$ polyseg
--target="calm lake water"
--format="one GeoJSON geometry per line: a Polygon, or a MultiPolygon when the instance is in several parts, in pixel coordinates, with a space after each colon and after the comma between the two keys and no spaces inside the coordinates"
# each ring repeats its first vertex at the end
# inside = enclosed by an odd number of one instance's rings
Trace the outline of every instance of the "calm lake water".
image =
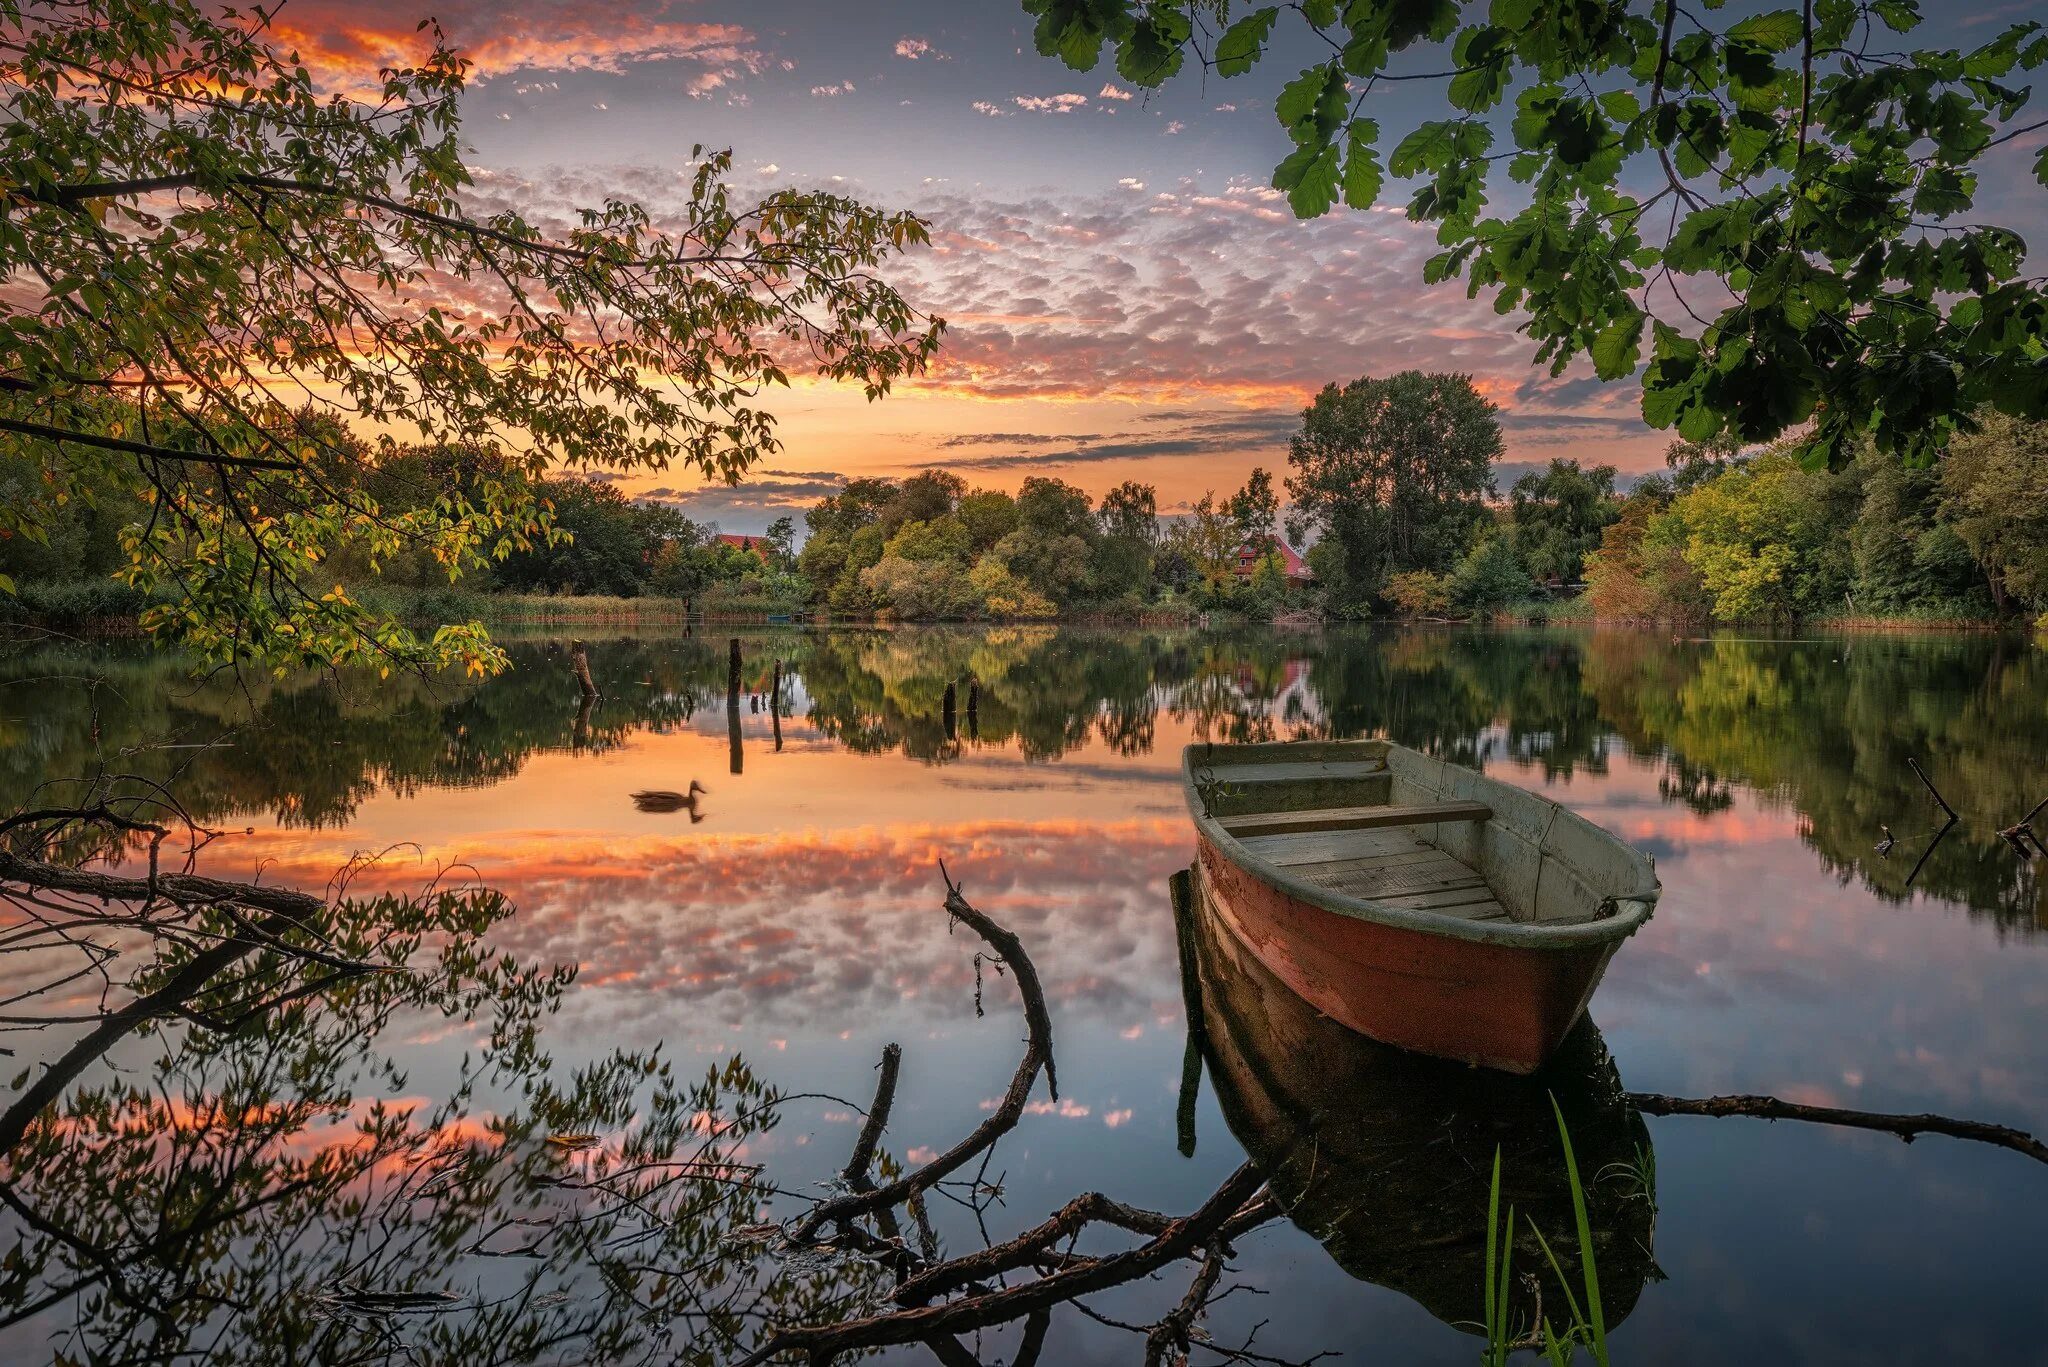
{"type": "MultiPolygon", "coordinates": [[[[460,865],[518,904],[490,945],[578,968],[578,981],[545,1036],[559,1066],[655,1042],[696,1071],[737,1052],[783,1088],[866,1100],[883,1045],[903,1044],[903,1085],[885,1145],[908,1161],[978,1124],[1010,1078],[1021,1036],[1009,981],[989,978],[978,1018],[972,941],[948,931],[937,861],[1028,945],[1050,996],[1061,1089],[1004,1142],[1000,1237],[1091,1188],[1158,1210],[1191,1210],[1246,1156],[1281,1141],[1213,1054],[1184,1158],[1177,1130],[1187,1000],[1166,881],[1193,855],[1176,766],[1189,741],[1382,735],[1551,795],[1654,855],[1666,890],[1656,917],[1617,957],[1591,1011],[1624,1088],[1696,1096],[1745,1091],[1875,1111],[1933,1111],[2048,1132],[2048,905],[2039,874],[1995,837],[2048,793],[2048,653],[2013,639],[1867,636],[1793,640],[1547,631],[1114,632],[1002,629],[743,633],[749,689],[784,661],[787,715],[742,703],[736,748],[723,695],[726,633],[592,642],[602,700],[581,715],[563,642],[516,643],[513,672],[494,681],[190,679],[176,662],[131,645],[10,648],[0,659],[0,809],[18,806],[40,782],[108,767],[159,777],[222,836],[202,855],[202,872],[321,889],[353,855],[384,852],[356,886],[406,888],[460,865]],[[638,811],[631,793],[706,788],[694,813],[638,811]],[[1940,815],[1907,759],[1938,783],[1964,820],[1928,854],[1940,815]],[[971,733],[964,686],[954,735],[941,717],[947,680],[981,681],[971,733]]],[[[1654,1256],[1613,1272],[1635,1302],[1614,1336],[1617,1363],[2040,1363],[2048,1171],[2003,1149],[1738,1119],[1654,1118],[1654,1256]]],[[[1224,1300],[1210,1330],[1286,1357],[1340,1349],[1346,1361],[1473,1364],[1478,1341],[1442,1323],[1457,1307],[1375,1253],[1431,1234],[1431,1193],[1471,1181],[1472,1154],[1445,1150],[1446,1177],[1354,1182],[1342,1232],[1274,1223],[1242,1240],[1234,1278],[1262,1291],[1224,1300]]],[[[800,1102],[749,1154],[800,1191],[843,1163],[858,1119],[842,1104],[800,1102]]],[[[1373,1124],[1414,1127],[1445,1099],[1393,1088],[1357,1117],[1321,1108],[1297,1118],[1339,1168],[1373,1124]]],[[[435,1017],[395,1031],[379,1045],[404,1064],[406,1096],[444,1088],[474,1033],[435,1017]]],[[[1045,1362],[1131,1362],[1136,1345],[1068,1310],[1055,1319],[1045,1362]]],[[[62,1306],[0,1340],[6,1361],[47,1358],[62,1306]]],[[[1178,1275],[1100,1306],[1109,1314],[1179,1296],[1178,1275]]],[[[11,1036],[17,1066],[42,1056],[35,1039],[11,1036]]],[[[1209,1000],[1262,987],[1209,981],[1209,1000]]]]}

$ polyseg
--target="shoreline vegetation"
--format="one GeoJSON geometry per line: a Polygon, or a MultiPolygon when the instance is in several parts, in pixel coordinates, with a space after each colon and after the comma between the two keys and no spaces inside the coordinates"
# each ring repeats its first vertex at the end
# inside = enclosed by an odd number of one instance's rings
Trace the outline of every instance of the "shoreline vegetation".
{"type": "MultiPolygon", "coordinates": [[[[1797,620],[1762,618],[1688,622],[1600,615],[1584,597],[1519,602],[1484,613],[1462,616],[1393,613],[1367,617],[1342,617],[1294,608],[1259,618],[1225,608],[1202,608],[1187,600],[1167,600],[1138,607],[1081,611],[1052,617],[959,617],[903,619],[888,615],[815,612],[802,605],[716,595],[695,599],[655,595],[636,596],[532,594],[453,589],[399,590],[384,588],[363,595],[367,603],[411,626],[429,625],[451,620],[475,621],[490,629],[680,626],[751,626],[788,624],[833,627],[1048,625],[1098,627],[1221,629],[1258,624],[1302,631],[1349,625],[1461,628],[1558,627],[1709,635],[1744,629],[1797,634],[1987,634],[2028,632],[2025,620],[1916,614],[1824,614],[1797,620]]],[[[117,584],[64,581],[26,586],[0,618],[0,630],[71,630],[113,638],[143,635],[139,615],[146,602],[117,584]]]]}
{"type": "MultiPolygon", "coordinates": [[[[2048,629],[2048,427],[1984,413],[1936,469],[1913,469],[1868,449],[1841,469],[1810,468],[1790,442],[1751,450],[1732,442],[1673,442],[1664,468],[1623,489],[1617,469],[1560,458],[1499,488],[1500,415],[1465,376],[1411,373],[1326,388],[1302,414],[1283,479],[1255,465],[1237,491],[1162,510],[1155,486],[1129,479],[1098,497],[1057,477],[1027,476],[1015,492],[973,486],[952,470],[849,479],[802,514],[778,517],[763,534],[733,534],[690,520],[674,504],[626,495],[614,483],[565,475],[533,478],[531,492],[550,512],[550,534],[514,544],[454,582],[439,546],[343,540],[321,563],[335,611],[448,635],[488,628],[701,621],[740,624],[793,620],[1171,625],[1364,621],[1628,623],[1685,630],[1733,625],[1882,631],[2048,629]]],[[[0,539],[0,616],[60,629],[181,620],[192,588],[178,580],[142,581],[123,547],[147,507],[112,496],[53,510],[43,540],[0,539]]],[[[478,482],[526,479],[501,453],[428,445],[365,458],[380,506],[401,518],[419,506],[474,499],[478,482]]],[[[0,452],[0,491],[35,482],[34,457],[0,452]]]]}

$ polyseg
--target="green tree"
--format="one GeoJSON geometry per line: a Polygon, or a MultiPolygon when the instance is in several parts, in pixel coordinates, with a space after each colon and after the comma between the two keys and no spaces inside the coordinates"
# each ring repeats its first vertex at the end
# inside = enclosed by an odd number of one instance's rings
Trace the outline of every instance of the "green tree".
{"type": "Polygon", "coordinates": [[[1018,526],[1018,514],[1015,500],[1007,493],[996,490],[977,490],[960,497],[955,514],[968,529],[971,547],[976,555],[984,553],[1018,526]]]}
{"type": "Polygon", "coordinates": [[[965,525],[956,517],[946,514],[929,521],[913,521],[902,524],[884,546],[884,554],[918,562],[945,562],[963,567],[971,549],[970,535],[965,525]]]}
{"type": "Polygon", "coordinates": [[[1529,573],[1521,562],[1508,535],[1492,534],[1486,536],[1468,551],[1449,578],[1450,595],[1459,605],[1476,612],[1485,612],[1503,607],[1528,596],[1531,585],[1529,573]]]}
{"type": "Polygon", "coordinates": [[[890,536],[906,523],[916,521],[930,522],[949,516],[965,490],[965,480],[948,471],[927,470],[908,477],[898,484],[892,497],[879,513],[879,523],[890,536]]]}
{"type": "Polygon", "coordinates": [[[1156,490],[1153,486],[1128,480],[1105,493],[1096,516],[1103,533],[1092,549],[1091,590],[1097,598],[1108,599],[1143,591],[1151,580],[1153,553],[1159,539],[1156,490]]]}
{"type": "Polygon", "coordinates": [[[1033,591],[1062,605],[1075,601],[1088,584],[1091,570],[1091,545],[1079,535],[1059,533],[1027,521],[996,544],[989,554],[1033,591]]]}
{"type": "Polygon", "coordinates": [[[322,93],[299,58],[274,46],[263,12],[217,11],[194,0],[0,4],[7,166],[0,272],[19,291],[0,339],[0,435],[41,469],[42,493],[26,504],[0,503],[0,531],[35,539],[49,507],[87,494],[141,497],[152,513],[126,536],[124,578],[162,597],[144,623],[213,659],[499,666],[504,658],[473,623],[418,636],[335,589],[324,562],[344,542],[366,543],[378,559],[420,545],[456,576],[546,539],[553,528],[531,479],[550,467],[650,471],[678,463],[728,479],[779,447],[772,417],[753,396],[787,380],[786,357],[801,352],[875,398],[933,354],[939,331],[875,273],[890,255],[927,237],[923,223],[836,196],[780,191],[750,206],[731,201],[727,153],[701,156],[669,229],[623,198],[582,214],[565,234],[547,237],[513,211],[471,210],[459,115],[467,64],[427,25],[428,53],[385,78],[373,101],[322,93]],[[524,478],[487,482],[462,497],[393,513],[368,493],[359,448],[336,437],[344,419],[363,431],[416,433],[429,444],[494,443],[517,457],[524,478]],[[463,282],[460,317],[431,302],[450,280],[463,282]],[[288,409],[280,394],[321,396],[311,409],[288,409]]]}
{"type": "Polygon", "coordinates": [[[906,620],[931,620],[969,616],[983,608],[983,597],[955,562],[940,560],[912,560],[893,553],[860,573],[860,585],[872,596],[874,609],[887,609],[891,615],[906,620]]]}
{"type": "Polygon", "coordinates": [[[1103,535],[1137,541],[1149,546],[1156,543],[1159,537],[1156,490],[1154,486],[1135,481],[1125,481],[1104,494],[1097,514],[1103,535]]]}
{"type": "Polygon", "coordinates": [[[661,548],[658,531],[675,532],[671,521],[633,503],[614,486],[579,478],[544,481],[539,487],[555,525],[565,535],[512,553],[493,571],[497,583],[511,590],[637,596],[661,548]]]}
{"type": "Polygon", "coordinates": [[[1731,434],[1723,433],[1702,441],[1673,440],[1668,446],[1665,455],[1665,467],[1672,472],[1668,481],[1675,492],[1681,494],[1741,463],[1744,458],[1744,445],[1731,434]]]}
{"type": "MultiPolygon", "coordinates": [[[[1695,442],[1730,432],[1745,442],[1769,441],[1808,425],[1802,447],[1841,464],[1862,440],[1924,463],[1987,402],[2011,414],[2048,418],[2048,372],[2037,363],[2048,328],[2048,292],[2022,268],[2026,245],[2012,229],[1983,221],[1974,204],[1989,152],[2039,126],[2025,117],[2032,95],[2013,75],[2048,63],[2048,38],[2033,21],[2012,25],[1971,49],[1899,50],[1894,38],[1920,23],[1918,0],[1819,0],[1799,8],[1690,8],[1669,0],[1616,0],[1595,4],[1313,1],[1239,9],[1202,0],[1025,0],[1039,51],[1085,71],[1110,47],[1122,78],[1153,88],[1191,66],[1227,79],[1248,73],[1272,47],[1282,14],[1306,24],[1318,60],[1281,88],[1273,109],[1294,146],[1272,176],[1300,217],[1374,204],[1388,176],[1416,182],[1408,217],[1434,226],[1443,250],[1424,265],[1425,282],[1465,278],[1472,293],[1491,288],[1556,373],[1584,354],[1607,380],[1642,372],[1644,417],[1695,442]],[[1433,89],[1444,105],[1407,131],[1383,130],[1369,94],[1396,80],[1411,97],[1433,89]],[[1727,305],[1700,321],[1671,276],[1707,275],[1727,305]]],[[[2033,168],[2048,184],[2048,153],[2033,168]]]]}
{"type": "Polygon", "coordinates": [[[1016,504],[1020,528],[1032,529],[1057,537],[1075,537],[1092,542],[1099,534],[1091,500],[1084,490],[1055,478],[1033,476],[1025,479],[1016,498],[1016,504]]]}
{"type": "Polygon", "coordinates": [[[1980,432],[1958,440],[1941,473],[1941,513],[1967,547],[1981,569],[1996,605],[2002,610],[2012,598],[2037,611],[2048,607],[2048,423],[2015,421],[1997,414],[1988,414],[1980,432]]]}
{"type": "Polygon", "coordinates": [[[806,526],[813,535],[833,533],[848,539],[855,532],[876,522],[883,511],[896,497],[895,481],[882,478],[864,477],[850,480],[839,493],[822,499],[805,513],[806,526]]]}
{"type": "Polygon", "coordinates": [[[1916,469],[1872,452],[1858,458],[1864,474],[1861,506],[1849,535],[1854,568],[1853,611],[1870,614],[1945,614],[1983,617],[1992,607],[1990,595],[1972,553],[1953,526],[1938,520],[1940,482],[1964,448],[1961,443],[1939,469],[1916,469]]]}
{"type": "Polygon", "coordinates": [[[1254,467],[1243,486],[1230,499],[1229,512],[1242,544],[1252,547],[1255,552],[1263,553],[1273,540],[1278,522],[1279,503],[1270,473],[1259,467],[1254,467]]]}
{"type": "Polygon", "coordinates": [[[1362,378],[1342,388],[1326,385],[1303,415],[1302,429],[1290,440],[1288,490],[1294,502],[1291,530],[1299,542],[1306,530],[1331,547],[1316,568],[1327,589],[1342,584],[1347,603],[1361,603],[1378,593],[1391,574],[1413,569],[1448,570],[1466,548],[1472,528],[1485,517],[1484,496],[1492,491],[1491,465],[1503,448],[1496,410],[1464,376],[1407,371],[1386,379],[1362,378]]]}
{"type": "Polygon", "coordinates": [[[785,569],[792,568],[795,563],[795,526],[793,517],[785,515],[772,520],[766,531],[766,538],[772,547],[779,566],[785,569]]]}
{"type": "Polygon", "coordinates": [[[1207,491],[1167,533],[1167,550],[1188,563],[1196,582],[1212,595],[1225,593],[1231,587],[1239,542],[1234,521],[1225,505],[1219,504],[1212,491],[1207,491]]]}
{"type": "Polygon", "coordinates": [[[1804,469],[1790,445],[1777,447],[1679,497],[1647,530],[1650,540],[1677,544],[1714,602],[1714,614],[1723,620],[1792,619],[1841,605],[1851,570],[1846,534],[1850,521],[1837,496],[1845,477],[1804,469]]]}
{"type": "Polygon", "coordinates": [[[1582,576],[1585,557],[1599,546],[1602,530],[1619,515],[1614,489],[1617,472],[1613,466],[1599,465],[1586,470],[1574,459],[1552,459],[1547,470],[1522,475],[1510,489],[1513,549],[1530,574],[1540,579],[1552,577],[1574,582],[1582,576]]]}

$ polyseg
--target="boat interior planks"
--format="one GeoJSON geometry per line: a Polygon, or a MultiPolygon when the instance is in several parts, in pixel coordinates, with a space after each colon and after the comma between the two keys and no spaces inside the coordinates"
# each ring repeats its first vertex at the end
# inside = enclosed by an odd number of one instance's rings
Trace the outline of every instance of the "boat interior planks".
{"type": "Polygon", "coordinates": [[[1389,773],[1387,766],[1378,760],[1357,761],[1316,760],[1312,761],[1273,762],[1232,766],[1223,771],[1225,782],[1241,785],[1292,783],[1317,780],[1369,780],[1389,773]]]}
{"type": "Polygon", "coordinates": [[[1398,853],[1436,853],[1435,848],[1409,829],[1397,829],[1363,832],[1299,833],[1241,837],[1240,842],[1246,850],[1281,866],[1323,863],[1398,853]]]}
{"type": "Polygon", "coordinates": [[[1520,1073],[1537,1068],[1581,1015],[1613,952],[1650,915],[1659,891],[1650,859],[1551,799],[1386,741],[1189,745],[1183,756],[1186,797],[1198,834],[1199,880],[1207,896],[1267,965],[1318,1009],[1363,1034],[1418,1051],[1520,1073]]]}
{"type": "Polygon", "coordinates": [[[1444,802],[1395,805],[1374,805],[1264,812],[1255,814],[1223,816],[1220,820],[1223,830],[1236,837],[1333,830],[1366,830],[1393,827],[1417,827],[1449,822],[1488,822],[1494,813],[1485,803],[1466,800],[1444,802]]]}
{"type": "Polygon", "coordinates": [[[1451,856],[1432,850],[1362,858],[1351,858],[1294,866],[1297,875],[1320,887],[1352,896],[1368,897],[1383,904],[1436,912],[1469,920],[1505,919],[1508,914],[1479,873],[1451,856]]]}

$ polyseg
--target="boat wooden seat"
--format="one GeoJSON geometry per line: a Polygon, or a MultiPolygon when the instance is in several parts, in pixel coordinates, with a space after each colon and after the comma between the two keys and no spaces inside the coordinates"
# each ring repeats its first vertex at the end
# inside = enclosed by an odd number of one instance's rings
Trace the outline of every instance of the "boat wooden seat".
{"type": "Polygon", "coordinates": [[[1492,809],[1484,803],[1463,800],[1447,802],[1404,805],[1378,805],[1250,814],[1222,818],[1219,823],[1227,833],[1238,838],[1311,832],[1372,830],[1435,824],[1445,822],[1483,822],[1492,819],[1492,809]]]}
{"type": "Polygon", "coordinates": [[[1217,782],[1233,785],[1293,784],[1311,780],[1362,780],[1388,774],[1388,766],[1382,761],[1307,760],[1290,762],[1268,762],[1216,765],[1206,770],[1217,782]]]}

